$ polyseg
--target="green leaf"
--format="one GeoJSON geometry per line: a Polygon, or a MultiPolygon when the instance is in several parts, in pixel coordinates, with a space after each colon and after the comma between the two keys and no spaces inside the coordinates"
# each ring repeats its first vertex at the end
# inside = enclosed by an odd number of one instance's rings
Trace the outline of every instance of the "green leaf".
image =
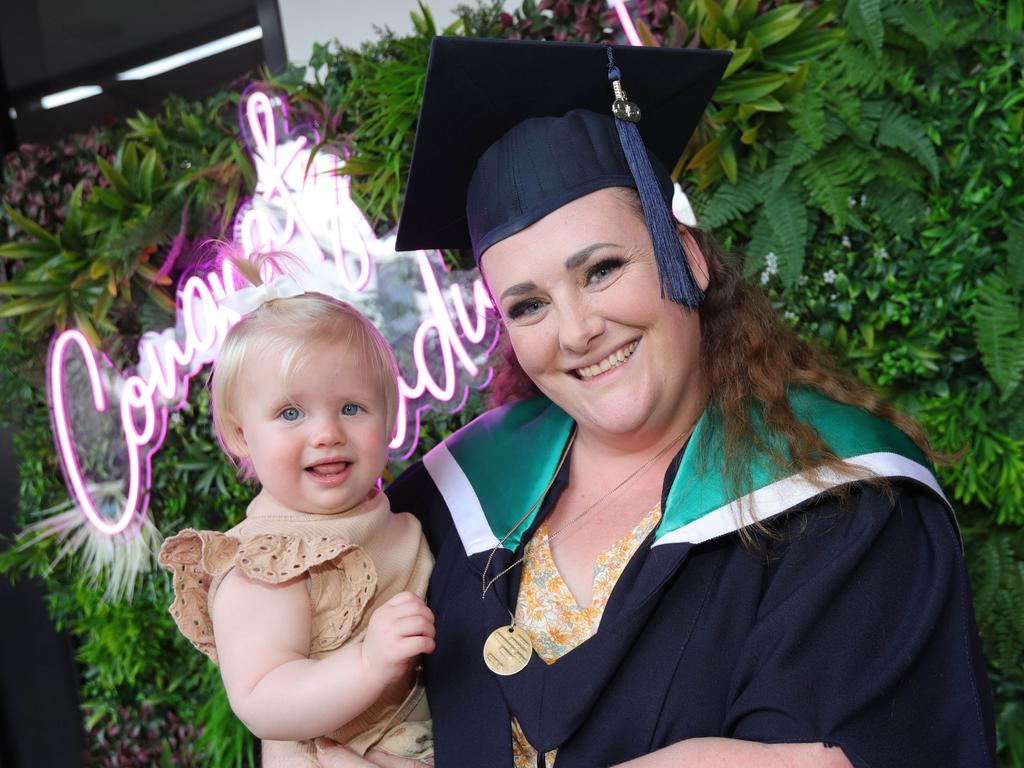
{"type": "Polygon", "coordinates": [[[734,103],[740,103],[753,100],[768,95],[785,84],[788,78],[786,73],[750,73],[742,72],[719,85],[714,96],[715,102],[734,103]]]}
{"type": "Polygon", "coordinates": [[[60,286],[51,281],[43,282],[15,281],[17,282],[0,283],[0,294],[13,295],[37,295],[51,294],[62,290],[60,286]]]}
{"type": "MultiPolygon", "coordinates": [[[[96,160],[102,174],[116,193],[126,200],[131,200],[135,197],[131,189],[129,182],[121,172],[115,168],[101,156],[97,155],[96,160]]],[[[102,188],[94,187],[94,191],[102,188]]]]}
{"type": "Polygon", "coordinates": [[[13,317],[35,312],[42,309],[53,307],[55,301],[54,297],[42,298],[37,298],[29,296],[7,302],[0,306],[0,317],[13,317]]]}
{"type": "Polygon", "coordinates": [[[922,166],[928,170],[934,180],[939,180],[939,165],[934,146],[928,137],[926,129],[922,123],[901,111],[898,106],[894,105],[886,111],[879,124],[877,140],[880,145],[901,150],[918,161],[922,166]]]}
{"type": "Polygon", "coordinates": [[[735,183],[738,177],[737,164],[736,156],[734,147],[732,141],[725,141],[718,156],[719,162],[725,174],[729,181],[735,183]]]}
{"type": "Polygon", "coordinates": [[[838,231],[845,227],[849,210],[847,202],[851,195],[851,189],[837,183],[824,166],[814,161],[803,166],[800,170],[800,176],[810,196],[810,199],[829,215],[838,231]]]}
{"type": "Polygon", "coordinates": [[[127,200],[117,193],[114,189],[102,187],[94,187],[91,194],[102,204],[111,210],[121,212],[128,208],[129,204],[127,200]]]}
{"type": "Polygon", "coordinates": [[[801,27],[801,23],[800,19],[794,18],[780,19],[770,24],[759,26],[755,24],[752,31],[762,49],[768,48],[785,39],[795,32],[801,27]]]}
{"type": "Polygon", "coordinates": [[[8,204],[4,202],[4,209],[7,214],[22,231],[40,241],[57,245],[57,240],[56,236],[50,233],[42,227],[21,214],[8,204]]]}
{"type": "Polygon", "coordinates": [[[141,197],[147,202],[152,202],[153,198],[154,175],[159,159],[155,150],[151,149],[146,152],[141,164],[139,176],[141,197]]]}
{"type": "Polygon", "coordinates": [[[724,183],[718,186],[714,193],[704,206],[699,207],[699,222],[701,226],[713,230],[735,220],[754,209],[761,200],[761,191],[757,182],[742,177],[738,183],[724,183]]]}
{"type": "Polygon", "coordinates": [[[729,63],[723,76],[723,80],[727,79],[731,75],[742,67],[750,59],[753,49],[746,47],[741,47],[734,51],[729,63]]]}
{"type": "Polygon", "coordinates": [[[881,7],[881,0],[848,0],[843,13],[843,18],[858,37],[866,42],[876,53],[881,51],[884,38],[884,31],[881,7]]]}
{"type": "Polygon", "coordinates": [[[1024,2],[1021,0],[1009,0],[1007,7],[1006,25],[1009,31],[1014,32],[1019,32],[1024,26],[1024,2]]]}
{"type": "Polygon", "coordinates": [[[1024,377],[1024,335],[1021,331],[1022,302],[1004,272],[1000,268],[987,275],[979,287],[971,312],[975,322],[975,336],[985,367],[1002,392],[1004,397],[1009,397],[1024,377]]]}
{"type": "Polygon", "coordinates": [[[255,169],[247,153],[243,153],[236,142],[232,142],[230,148],[230,154],[238,166],[245,182],[247,191],[251,192],[255,189],[257,181],[255,169]]]}
{"type": "Polygon", "coordinates": [[[0,245],[0,258],[31,261],[46,259],[60,252],[59,243],[34,241],[26,242],[11,242],[0,245]]]}

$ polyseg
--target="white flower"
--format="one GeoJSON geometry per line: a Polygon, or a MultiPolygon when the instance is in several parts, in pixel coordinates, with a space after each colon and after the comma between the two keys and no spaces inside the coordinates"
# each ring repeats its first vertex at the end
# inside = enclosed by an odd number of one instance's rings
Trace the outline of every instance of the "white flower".
{"type": "Polygon", "coordinates": [[[778,273],[778,257],[774,252],[770,252],[765,255],[766,270],[770,275],[774,275],[778,273]]]}
{"type": "Polygon", "coordinates": [[[830,294],[829,299],[830,301],[834,301],[838,299],[838,293],[834,292],[830,294]]]}
{"type": "Polygon", "coordinates": [[[848,208],[852,209],[856,206],[857,202],[855,198],[851,196],[851,197],[848,198],[848,208]]]}
{"type": "Polygon", "coordinates": [[[834,269],[828,269],[823,275],[823,281],[827,284],[831,285],[835,283],[838,276],[834,269]]]}
{"type": "Polygon", "coordinates": [[[885,260],[889,257],[889,253],[885,247],[880,247],[875,249],[874,255],[881,260],[885,260]]]}
{"type": "Polygon", "coordinates": [[[768,269],[762,271],[760,278],[760,282],[763,286],[769,282],[771,275],[768,269]]]}
{"type": "Polygon", "coordinates": [[[844,235],[842,238],[841,242],[844,247],[849,249],[853,246],[850,239],[848,236],[844,235]]]}
{"type": "Polygon", "coordinates": [[[790,310],[786,310],[783,315],[786,320],[791,322],[797,319],[797,315],[790,310]]]}
{"type": "Polygon", "coordinates": [[[867,200],[866,195],[862,194],[860,197],[860,205],[863,206],[867,204],[867,200]]]}
{"type": "Polygon", "coordinates": [[[798,278],[798,286],[806,286],[809,281],[807,275],[801,274],[798,278]]]}

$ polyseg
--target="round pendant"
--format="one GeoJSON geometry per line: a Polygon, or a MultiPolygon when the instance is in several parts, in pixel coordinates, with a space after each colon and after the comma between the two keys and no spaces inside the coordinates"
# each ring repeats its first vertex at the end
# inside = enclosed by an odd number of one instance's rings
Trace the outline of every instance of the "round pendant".
{"type": "Polygon", "coordinates": [[[490,634],[484,644],[483,651],[483,659],[490,670],[500,675],[512,675],[518,673],[528,665],[533,650],[530,636],[523,628],[516,626],[504,626],[496,629],[490,634]]]}

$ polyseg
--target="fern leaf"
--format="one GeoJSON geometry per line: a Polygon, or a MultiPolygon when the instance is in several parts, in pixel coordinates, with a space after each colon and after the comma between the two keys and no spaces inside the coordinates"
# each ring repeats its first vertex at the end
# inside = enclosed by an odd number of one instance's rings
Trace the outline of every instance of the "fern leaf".
{"type": "Polygon", "coordinates": [[[747,265],[748,274],[764,264],[765,256],[770,252],[776,254],[779,278],[786,284],[793,284],[801,274],[806,250],[808,230],[808,214],[806,202],[800,193],[801,186],[792,184],[777,193],[768,196],[752,232],[752,239],[746,251],[756,258],[747,265]]]}
{"type": "Polygon", "coordinates": [[[903,112],[896,106],[886,111],[879,124],[877,140],[879,145],[900,150],[916,160],[928,170],[934,180],[939,180],[939,161],[933,145],[921,123],[903,112]]]}
{"type": "Polygon", "coordinates": [[[975,337],[986,369],[999,387],[1005,399],[1012,395],[1024,376],[1024,334],[1020,334],[1022,308],[1020,301],[1014,294],[1013,287],[1002,270],[996,270],[984,278],[978,289],[978,293],[971,310],[975,323],[975,337]]]}
{"type": "Polygon", "coordinates": [[[884,38],[883,18],[881,8],[881,0],[849,0],[843,13],[843,17],[855,35],[866,42],[877,52],[881,51],[884,38]]]}
{"type": "Polygon", "coordinates": [[[975,595],[975,605],[978,624],[989,662],[996,668],[1008,671],[1020,669],[1024,646],[1024,613],[1019,609],[1024,602],[1024,564],[1016,555],[1013,539],[1020,537],[1020,533],[991,531],[975,556],[971,558],[971,574],[975,595]]]}
{"type": "Polygon", "coordinates": [[[799,140],[786,140],[780,143],[777,153],[779,159],[770,168],[767,180],[767,192],[773,192],[782,188],[788,179],[791,172],[794,168],[805,163],[814,155],[814,151],[810,146],[799,140]]]}
{"type": "Polygon", "coordinates": [[[704,205],[700,206],[700,214],[699,219],[701,226],[714,229],[730,222],[751,211],[762,199],[761,191],[757,182],[741,176],[736,184],[727,182],[720,185],[704,205]]]}
{"type": "Polygon", "coordinates": [[[807,146],[815,150],[819,149],[824,145],[827,126],[826,116],[824,110],[824,100],[819,93],[811,91],[800,94],[793,107],[796,114],[788,123],[807,146]]]}
{"type": "Polygon", "coordinates": [[[1024,221],[1017,221],[1008,226],[1007,239],[1003,247],[1007,255],[1007,275],[1014,288],[1018,290],[1024,290],[1024,221]]]}
{"type": "Polygon", "coordinates": [[[914,224],[920,217],[927,204],[925,198],[917,192],[904,186],[891,183],[888,179],[879,179],[864,188],[868,206],[893,232],[904,237],[911,237],[915,229],[914,224]]]}
{"type": "Polygon", "coordinates": [[[850,187],[837,183],[822,165],[816,162],[805,165],[800,171],[800,176],[810,196],[811,200],[829,216],[838,230],[845,227],[849,212],[848,200],[851,195],[850,187]]]}
{"type": "Polygon", "coordinates": [[[885,81],[879,77],[879,61],[859,45],[844,45],[838,49],[835,55],[835,60],[839,66],[840,71],[837,81],[841,84],[843,92],[847,89],[855,92],[859,92],[866,88],[870,92],[877,92],[880,86],[879,80],[885,81]]]}
{"type": "Polygon", "coordinates": [[[943,41],[943,30],[928,4],[924,4],[917,0],[910,2],[894,2],[890,0],[882,8],[882,14],[885,22],[899,28],[911,38],[925,47],[929,53],[934,52],[943,41]]]}

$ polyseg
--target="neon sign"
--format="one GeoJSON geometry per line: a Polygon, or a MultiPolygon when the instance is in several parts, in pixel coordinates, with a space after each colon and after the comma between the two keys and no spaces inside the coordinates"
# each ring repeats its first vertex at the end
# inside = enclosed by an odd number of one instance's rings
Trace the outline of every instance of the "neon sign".
{"type": "MultiPolygon", "coordinates": [[[[395,349],[400,366],[398,423],[392,449],[407,457],[415,448],[421,411],[428,407],[462,408],[471,387],[484,387],[492,374],[483,364],[497,338],[497,327],[488,314],[491,303],[477,272],[447,272],[437,252],[396,253],[393,234],[379,238],[349,195],[349,178],[338,174],[345,160],[327,152],[310,153],[310,136],[289,132],[285,103],[270,94],[253,90],[242,101],[242,125],[257,171],[256,193],[235,218],[235,238],[246,252],[281,249],[297,256],[297,269],[282,261],[270,269],[285,269],[307,290],[316,290],[349,301],[375,322],[395,349]]],[[[152,459],[163,443],[170,413],[186,405],[190,379],[214,359],[223,339],[239,316],[219,301],[244,285],[227,262],[207,274],[188,276],[178,288],[176,327],[145,334],[139,344],[136,371],[121,373],[94,351],[80,331],[70,330],[57,335],[50,349],[48,376],[53,432],[69,491],[90,525],[103,534],[122,534],[148,509],[152,459]],[[72,422],[83,422],[83,416],[108,416],[112,424],[104,438],[124,445],[117,466],[83,468],[82,458],[90,449],[88,429],[76,434],[72,422]],[[124,491],[116,504],[97,504],[87,474],[116,473],[124,491]]]]}

